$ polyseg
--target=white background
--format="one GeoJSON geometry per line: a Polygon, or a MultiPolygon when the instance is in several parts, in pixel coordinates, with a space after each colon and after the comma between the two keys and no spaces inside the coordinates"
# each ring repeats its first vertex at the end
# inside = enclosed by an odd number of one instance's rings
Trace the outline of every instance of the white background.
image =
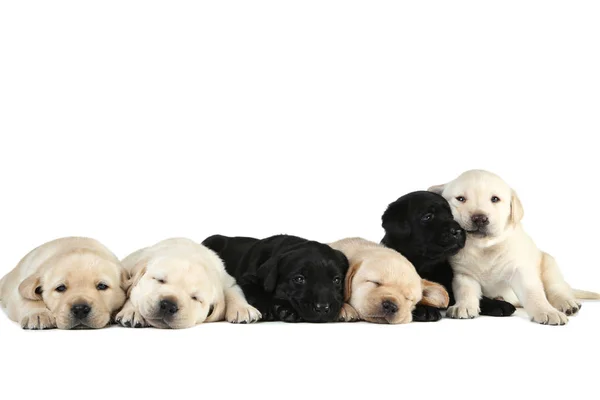
{"type": "MultiPolygon", "coordinates": [[[[83,235],[99,239],[120,256],[170,236],[186,236],[200,241],[211,234],[266,236],[284,232],[327,242],[355,235],[378,241],[383,235],[379,219],[387,204],[407,192],[448,181],[466,169],[485,168],[500,174],[518,191],[526,209],[524,224],[539,246],[555,256],[573,287],[600,291],[598,241],[599,155],[594,140],[600,132],[600,11],[598,2],[511,1],[497,2],[369,2],[317,1],[137,2],[2,2],[0,15],[0,274],[7,273],[33,247],[60,236],[83,235]]],[[[564,327],[538,326],[524,317],[387,326],[365,324],[289,325],[274,322],[242,327],[219,322],[181,331],[138,330],[113,328],[96,331],[27,332],[0,315],[0,393],[51,399],[163,398],[196,399],[231,396],[238,398],[434,398],[477,398],[524,397],[567,398],[597,393],[600,303],[586,302],[581,313],[564,327]]]]}

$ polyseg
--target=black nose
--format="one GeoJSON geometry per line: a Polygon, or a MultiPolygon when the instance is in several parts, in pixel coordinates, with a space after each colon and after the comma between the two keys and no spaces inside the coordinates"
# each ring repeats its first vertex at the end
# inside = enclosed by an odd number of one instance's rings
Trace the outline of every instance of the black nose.
{"type": "Polygon", "coordinates": [[[330,310],[330,305],[327,303],[315,303],[313,307],[314,311],[318,313],[328,313],[330,310]]]}
{"type": "Polygon", "coordinates": [[[476,226],[481,227],[485,226],[489,224],[489,220],[487,216],[482,214],[476,214],[471,217],[472,222],[475,223],[476,226]]]}
{"type": "Polygon", "coordinates": [[[177,304],[171,301],[167,300],[162,300],[160,303],[160,308],[161,312],[167,315],[173,315],[178,312],[178,308],[177,304]]]}
{"type": "Polygon", "coordinates": [[[79,319],[83,319],[87,317],[91,310],[90,306],[86,304],[76,304],[71,307],[71,312],[75,317],[79,319]]]}
{"type": "Polygon", "coordinates": [[[453,237],[458,238],[462,236],[463,235],[463,231],[461,228],[457,228],[454,227],[450,228],[449,232],[453,237]]]}
{"type": "Polygon", "coordinates": [[[392,314],[396,313],[398,310],[398,306],[394,303],[390,301],[387,300],[382,302],[382,306],[384,313],[389,315],[392,314]]]}

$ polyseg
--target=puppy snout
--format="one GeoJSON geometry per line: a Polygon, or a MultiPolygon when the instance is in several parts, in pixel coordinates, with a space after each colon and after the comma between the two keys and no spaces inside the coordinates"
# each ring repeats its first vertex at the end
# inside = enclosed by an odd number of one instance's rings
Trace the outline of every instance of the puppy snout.
{"type": "Polygon", "coordinates": [[[398,306],[393,302],[388,300],[386,300],[382,302],[382,307],[384,314],[389,315],[395,314],[398,310],[398,306]]]}
{"type": "Polygon", "coordinates": [[[455,238],[460,238],[464,233],[463,229],[462,229],[459,227],[451,227],[449,230],[450,235],[454,237],[455,238]]]}
{"type": "Polygon", "coordinates": [[[488,225],[489,224],[489,220],[487,216],[483,214],[476,214],[471,216],[471,219],[474,224],[478,227],[483,227],[488,225]]]}
{"type": "Polygon", "coordinates": [[[71,308],[71,312],[74,317],[80,320],[86,318],[89,314],[91,312],[91,308],[88,304],[82,303],[78,304],[74,304],[71,308]]]}
{"type": "Polygon", "coordinates": [[[330,310],[330,304],[328,303],[315,303],[313,306],[314,311],[318,313],[324,314],[329,312],[330,310]]]}
{"type": "Polygon", "coordinates": [[[166,316],[171,316],[177,313],[178,309],[178,305],[174,302],[170,300],[165,299],[160,301],[160,312],[166,316]]]}

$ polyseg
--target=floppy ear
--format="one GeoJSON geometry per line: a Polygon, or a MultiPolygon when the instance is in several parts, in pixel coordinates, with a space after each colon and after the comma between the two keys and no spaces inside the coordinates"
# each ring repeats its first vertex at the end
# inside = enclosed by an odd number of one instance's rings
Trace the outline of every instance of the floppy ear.
{"type": "Polygon", "coordinates": [[[256,273],[256,277],[263,283],[263,287],[266,292],[273,292],[276,286],[278,275],[278,266],[280,257],[271,257],[257,268],[256,273]]]}
{"type": "Polygon", "coordinates": [[[125,284],[126,289],[127,297],[129,297],[133,288],[135,287],[146,272],[148,262],[147,260],[143,260],[134,266],[131,272],[131,276],[125,284]]]}
{"type": "Polygon", "coordinates": [[[387,235],[391,235],[397,240],[407,239],[411,233],[411,228],[409,222],[406,220],[401,221],[390,219],[391,220],[386,220],[382,223],[382,227],[383,227],[387,235]]]}
{"type": "Polygon", "coordinates": [[[449,295],[446,289],[442,285],[422,279],[421,281],[422,287],[423,293],[422,291],[423,296],[421,301],[419,304],[425,305],[437,308],[444,308],[448,307],[449,301],[449,295]]]}
{"type": "Polygon", "coordinates": [[[432,186],[429,188],[428,189],[429,192],[432,192],[437,194],[442,195],[443,192],[445,188],[446,184],[441,184],[443,185],[438,185],[432,186]]]}
{"type": "Polygon", "coordinates": [[[354,277],[361,265],[363,261],[357,261],[359,262],[350,263],[350,266],[347,272],[345,277],[344,300],[346,303],[350,300],[352,293],[352,281],[354,277]]]}
{"type": "Polygon", "coordinates": [[[520,222],[524,215],[524,210],[521,202],[519,198],[514,190],[512,190],[512,193],[510,207],[511,205],[510,215],[509,219],[512,224],[516,224],[520,222]]]}
{"type": "Polygon", "coordinates": [[[131,283],[130,276],[127,270],[121,266],[120,267],[120,285],[121,289],[127,293],[129,292],[129,288],[131,287],[131,283]]]}
{"type": "Polygon", "coordinates": [[[38,274],[34,274],[25,279],[18,287],[19,294],[24,298],[30,300],[35,300],[37,301],[42,300],[42,288],[40,278],[38,274]]]}

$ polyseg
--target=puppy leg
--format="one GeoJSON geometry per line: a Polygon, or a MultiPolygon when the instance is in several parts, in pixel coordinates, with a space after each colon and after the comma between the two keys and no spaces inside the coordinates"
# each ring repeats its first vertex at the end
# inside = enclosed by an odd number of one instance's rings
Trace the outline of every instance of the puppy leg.
{"type": "Polygon", "coordinates": [[[38,330],[56,328],[56,322],[54,317],[43,301],[36,301],[25,299],[19,299],[20,304],[19,307],[19,320],[20,324],[23,329],[38,330]]]}
{"type": "Polygon", "coordinates": [[[574,315],[579,311],[581,304],[577,302],[572,290],[569,285],[565,282],[556,262],[553,257],[543,252],[541,264],[541,277],[546,295],[548,300],[552,306],[567,315],[574,315]]]}
{"type": "Polygon", "coordinates": [[[523,268],[518,268],[510,282],[513,289],[523,307],[532,318],[532,321],[547,325],[565,325],[568,321],[567,316],[562,312],[557,310],[551,305],[546,297],[543,284],[535,270],[534,271],[523,268]]]}
{"type": "Polygon", "coordinates": [[[137,328],[148,327],[149,325],[136,308],[130,300],[127,301],[121,311],[117,314],[115,318],[115,322],[125,327],[132,327],[137,328]]]}
{"type": "Polygon", "coordinates": [[[417,304],[415,308],[412,312],[413,320],[415,322],[432,322],[439,321],[442,317],[440,310],[434,307],[426,305],[421,304],[417,304]]]}
{"type": "Polygon", "coordinates": [[[285,322],[305,322],[298,314],[291,304],[287,303],[278,303],[273,305],[272,309],[273,311],[274,320],[277,320],[285,322]]]}
{"type": "Polygon", "coordinates": [[[481,298],[479,306],[481,315],[502,317],[505,316],[511,316],[516,310],[515,306],[508,302],[503,300],[495,299],[491,299],[485,296],[481,298]]]}
{"type": "Polygon", "coordinates": [[[453,288],[456,304],[448,308],[446,315],[455,319],[468,319],[477,317],[480,313],[479,306],[480,299],[482,292],[481,285],[476,280],[469,276],[462,274],[455,274],[453,281],[453,288]]]}
{"type": "Polygon", "coordinates": [[[360,317],[357,311],[350,304],[346,303],[344,303],[340,312],[339,319],[340,322],[354,322],[360,320],[360,317]]]}
{"type": "Polygon", "coordinates": [[[247,302],[242,290],[239,285],[235,284],[224,290],[226,308],[226,321],[233,323],[242,323],[242,324],[255,322],[261,319],[262,315],[258,310],[247,302]]]}

